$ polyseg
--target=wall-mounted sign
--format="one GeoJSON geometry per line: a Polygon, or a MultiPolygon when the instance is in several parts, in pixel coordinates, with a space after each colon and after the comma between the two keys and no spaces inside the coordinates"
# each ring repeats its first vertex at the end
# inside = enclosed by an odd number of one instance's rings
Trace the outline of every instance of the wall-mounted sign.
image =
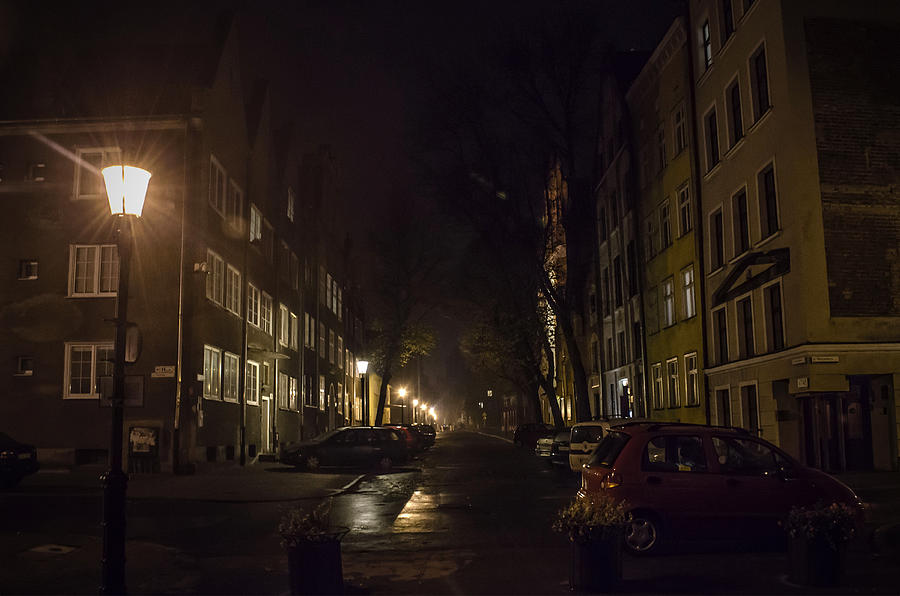
{"type": "Polygon", "coordinates": [[[800,389],[805,389],[809,387],[809,378],[807,377],[798,377],[797,380],[797,388],[800,389]]]}
{"type": "Polygon", "coordinates": [[[839,363],[839,356],[813,356],[811,359],[812,363],[839,363]]]}
{"type": "Polygon", "coordinates": [[[167,365],[165,366],[156,366],[151,374],[151,378],[174,378],[175,374],[175,365],[167,365]]]}

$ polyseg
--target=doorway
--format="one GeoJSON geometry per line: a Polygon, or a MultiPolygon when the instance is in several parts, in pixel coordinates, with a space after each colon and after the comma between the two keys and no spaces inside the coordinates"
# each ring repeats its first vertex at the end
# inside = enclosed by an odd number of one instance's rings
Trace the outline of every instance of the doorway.
{"type": "Polygon", "coordinates": [[[261,396],[261,409],[260,407],[261,418],[260,422],[261,434],[262,452],[269,453],[273,452],[271,439],[272,415],[272,398],[269,394],[268,396],[261,396]]]}

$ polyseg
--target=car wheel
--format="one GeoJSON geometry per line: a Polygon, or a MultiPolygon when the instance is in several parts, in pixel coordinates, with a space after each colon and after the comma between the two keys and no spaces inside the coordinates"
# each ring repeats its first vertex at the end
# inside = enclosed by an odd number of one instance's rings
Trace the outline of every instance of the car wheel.
{"type": "Polygon", "coordinates": [[[660,533],[660,524],[658,518],[654,515],[648,512],[636,511],[631,514],[632,517],[629,525],[626,529],[625,540],[625,546],[628,551],[633,554],[647,554],[654,553],[659,551],[660,533]]]}
{"type": "Polygon", "coordinates": [[[320,467],[320,462],[318,456],[311,455],[306,457],[305,462],[305,468],[310,471],[318,471],[320,467]]]}
{"type": "Polygon", "coordinates": [[[389,471],[393,466],[393,461],[391,457],[387,456],[384,456],[379,459],[378,464],[378,468],[383,471],[389,471]]]}

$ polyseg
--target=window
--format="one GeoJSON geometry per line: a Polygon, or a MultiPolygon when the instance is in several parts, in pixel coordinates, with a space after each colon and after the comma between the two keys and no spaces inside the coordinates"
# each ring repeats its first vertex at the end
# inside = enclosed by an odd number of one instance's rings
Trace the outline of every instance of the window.
{"type": "Polygon", "coordinates": [[[722,6],[722,19],[723,23],[722,36],[722,41],[723,45],[733,34],[735,30],[734,24],[733,5],[733,0],[721,0],[722,6]]]}
{"type": "Polygon", "coordinates": [[[212,154],[210,160],[209,199],[209,203],[220,215],[225,216],[226,202],[227,176],[225,170],[212,154]]]}
{"type": "Polygon", "coordinates": [[[224,301],[225,267],[223,259],[211,250],[207,250],[207,263],[208,267],[206,283],[206,297],[216,303],[222,305],[224,301]]]}
{"type": "Polygon", "coordinates": [[[249,360],[247,362],[245,385],[245,400],[247,404],[256,405],[259,403],[260,388],[259,367],[259,363],[249,360]]]}
{"type": "Polygon", "coordinates": [[[299,289],[300,285],[300,280],[299,259],[297,255],[292,251],[290,253],[290,277],[291,285],[294,290],[299,289]]]}
{"type": "Polygon", "coordinates": [[[298,350],[299,346],[298,344],[299,340],[299,320],[296,314],[292,312],[290,314],[290,347],[295,350],[298,350]]]}
{"type": "Polygon", "coordinates": [[[771,106],[770,102],[765,47],[763,44],[753,55],[750,60],[750,70],[753,98],[754,119],[758,120],[768,111],[771,106]]]}
{"type": "Polygon", "coordinates": [[[327,308],[332,309],[333,289],[333,284],[331,275],[327,273],[326,282],[326,300],[325,304],[327,308]]]}
{"type": "Polygon", "coordinates": [[[277,394],[277,407],[280,409],[289,409],[289,378],[287,374],[283,372],[279,372],[276,392],[277,394]]]}
{"type": "Polygon", "coordinates": [[[661,375],[661,363],[654,363],[651,369],[653,395],[652,396],[654,409],[663,409],[663,383],[661,375]]]}
{"type": "Polygon", "coordinates": [[[666,361],[667,376],[668,388],[667,386],[668,402],[668,407],[672,408],[680,406],[679,378],[678,361],[677,357],[666,361]]]}
{"type": "Polygon", "coordinates": [[[681,271],[682,282],[683,310],[683,315],[686,320],[696,315],[694,274],[693,265],[681,271]]]}
{"type": "Polygon", "coordinates": [[[727,322],[726,309],[723,307],[713,312],[714,352],[717,360],[717,364],[723,364],[728,362],[728,343],[727,322]]]}
{"type": "Polygon", "coordinates": [[[70,255],[69,296],[87,296],[91,297],[106,296],[115,296],[117,292],[119,269],[117,247],[113,244],[106,245],[72,245],[70,255]]]}
{"type": "MultiPolygon", "coordinates": [[[[76,155],[79,166],[75,170],[75,189],[74,198],[79,199],[91,199],[104,198],[106,194],[105,182],[102,177],[101,170],[106,167],[121,162],[121,153],[118,148],[108,147],[106,148],[85,148],[77,150],[76,155]]],[[[32,172],[29,178],[33,180],[42,175],[32,172]]]]}
{"type": "Polygon", "coordinates": [[[267,220],[263,220],[262,237],[261,241],[264,255],[267,263],[272,264],[274,261],[274,230],[267,220]]]}
{"type": "Polygon", "coordinates": [[[337,336],[336,358],[339,368],[342,369],[344,368],[343,353],[344,355],[343,340],[341,336],[337,336]]]}
{"type": "Polygon", "coordinates": [[[222,373],[222,396],[225,401],[238,402],[238,377],[239,373],[240,359],[237,355],[225,351],[224,355],[222,373]]]}
{"type": "Polygon", "coordinates": [[[736,80],[730,87],[727,94],[730,120],[730,138],[732,147],[738,143],[743,137],[743,133],[742,114],[740,88],[736,80]]]}
{"type": "Polygon", "coordinates": [[[289,409],[294,410],[299,410],[299,400],[298,379],[294,377],[288,377],[289,386],[288,397],[289,400],[288,405],[289,409]]]}
{"type": "Polygon", "coordinates": [[[628,280],[629,296],[635,296],[638,292],[638,266],[634,242],[632,239],[628,244],[626,249],[628,273],[628,280]]]}
{"type": "Polygon", "coordinates": [[[722,214],[721,209],[718,209],[710,215],[710,271],[714,271],[720,268],[724,265],[724,240],[722,214]]]}
{"type": "Polygon", "coordinates": [[[18,376],[32,376],[34,372],[34,358],[29,356],[18,356],[15,375],[18,376]]]}
{"type": "Polygon", "coordinates": [[[712,64],[712,52],[709,20],[705,20],[702,25],[700,33],[701,41],[701,55],[703,56],[704,64],[704,69],[707,70],[712,64]]]}
{"type": "Polygon", "coordinates": [[[229,224],[238,229],[242,229],[243,201],[243,193],[239,186],[232,180],[230,182],[226,205],[226,217],[229,224]]]}
{"type": "Polygon", "coordinates": [[[626,345],[625,332],[620,330],[617,334],[618,346],[618,365],[623,366],[627,363],[628,357],[626,349],[626,345]]]}
{"type": "Polygon", "coordinates": [[[342,288],[338,287],[337,290],[337,312],[338,320],[341,321],[343,320],[343,301],[342,288]]]}
{"type": "Polygon", "coordinates": [[[260,211],[255,205],[251,204],[250,209],[249,241],[252,243],[262,241],[262,216],[260,211]]]}
{"type": "Polygon", "coordinates": [[[646,221],[646,228],[647,232],[646,235],[646,252],[648,260],[656,256],[657,253],[658,243],[656,221],[656,214],[651,214],[646,221]]]}
{"type": "Polygon", "coordinates": [[[64,398],[98,398],[101,377],[111,377],[113,373],[114,351],[114,346],[112,342],[93,343],[88,342],[66,343],[65,370],[65,389],[64,398]]]}
{"type": "Polygon", "coordinates": [[[765,288],[764,292],[766,312],[766,327],[767,345],[768,351],[777,351],[783,349],[785,345],[784,339],[781,297],[781,287],[780,283],[776,283],[765,288]]]}
{"type": "Polygon", "coordinates": [[[603,267],[601,274],[601,300],[602,312],[604,317],[609,316],[611,312],[611,307],[610,305],[611,301],[609,272],[608,268],[603,267]]]}
{"type": "Polygon", "coordinates": [[[204,350],[203,393],[204,398],[220,400],[221,376],[221,351],[213,346],[205,345],[204,350]]]}
{"type": "Polygon", "coordinates": [[[735,256],[740,255],[749,250],[750,246],[750,237],[748,213],[746,191],[743,189],[732,197],[733,235],[735,246],[735,256]]]}
{"type": "Polygon", "coordinates": [[[749,358],[755,355],[752,305],[751,296],[745,298],[737,301],[738,333],[738,345],[740,358],[749,358]]]}
{"type": "Polygon", "coordinates": [[[686,405],[691,406],[699,405],[699,388],[698,383],[699,377],[697,353],[685,354],[686,386],[686,405]]]}
{"type": "Polygon", "coordinates": [[[613,339],[611,338],[607,338],[606,351],[607,369],[613,369],[615,366],[615,357],[613,343],[613,339]]]}
{"type": "Polygon", "coordinates": [[[720,425],[729,426],[732,424],[731,417],[730,390],[727,388],[722,389],[717,389],[715,392],[715,406],[713,423],[720,425]]]}
{"type": "Polygon", "coordinates": [[[28,169],[27,180],[35,182],[45,182],[46,164],[42,162],[34,162],[29,165],[28,169]]]}
{"type": "Polygon", "coordinates": [[[691,200],[689,186],[686,184],[678,189],[677,193],[679,214],[679,230],[681,237],[692,230],[692,222],[693,216],[691,206],[691,200]]]}
{"type": "Polygon", "coordinates": [[[324,266],[320,266],[319,269],[318,286],[319,284],[319,300],[323,305],[327,305],[326,298],[326,275],[324,266]]]}
{"type": "Polygon", "coordinates": [[[287,191],[287,207],[286,214],[289,221],[294,222],[295,214],[295,196],[293,188],[289,187],[287,191]]]}
{"type": "Polygon", "coordinates": [[[660,221],[660,251],[661,251],[671,245],[671,230],[670,223],[669,200],[667,199],[661,204],[659,213],[660,221]]]}
{"type": "Polygon", "coordinates": [[[304,395],[304,402],[305,406],[312,407],[316,407],[317,405],[315,401],[315,394],[312,388],[312,376],[305,374],[303,391],[304,395]]]}
{"type": "Polygon", "coordinates": [[[308,313],[306,313],[304,321],[305,325],[304,336],[304,346],[311,349],[314,348],[315,342],[315,319],[308,313]]]}
{"type": "Polygon", "coordinates": [[[288,346],[290,341],[290,330],[289,311],[287,306],[280,302],[279,307],[279,330],[278,343],[283,346],[288,346]]]}
{"type": "Polygon", "coordinates": [[[325,383],[325,376],[320,374],[319,379],[319,397],[318,404],[319,410],[324,411],[326,406],[325,383]]]}
{"type": "Polygon", "coordinates": [[[262,291],[260,307],[260,321],[262,330],[266,333],[270,335],[272,334],[273,301],[271,296],[262,291]]]}
{"type": "Polygon", "coordinates": [[[591,372],[594,373],[600,372],[599,347],[597,340],[592,340],[591,345],[591,357],[592,367],[591,372]]]}
{"type": "Polygon", "coordinates": [[[647,327],[648,333],[653,334],[657,333],[659,330],[659,315],[658,292],[658,287],[651,287],[647,293],[647,327]]]}
{"type": "Polygon", "coordinates": [[[622,272],[621,259],[618,255],[614,259],[614,264],[615,304],[616,308],[622,306],[623,302],[622,272]]]}
{"type": "Polygon", "coordinates": [[[241,276],[240,271],[228,264],[226,274],[225,303],[225,308],[240,317],[241,301],[241,276]]]}
{"type": "Polygon", "coordinates": [[[319,325],[319,357],[324,359],[326,356],[326,345],[325,341],[326,337],[326,329],[324,324],[320,320],[319,325]]]}
{"type": "Polygon", "coordinates": [[[740,387],[742,422],[742,426],[755,435],[759,435],[760,428],[759,425],[759,415],[756,385],[746,385],[740,387]]]}
{"type": "Polygon", "coordinates": [[[647,443],[642,458],[641,469],[650,472],[680,472],[689,473],[697,471],[702,472],[707,471],[707,463],[701,436],[691,435],[664,435],[655,437],[647,443]]]}
{"type": "Polygon", "coordinates": [[[260,327],[260,292],[256,287],[251,284],[248,284],[248,316],[247,318],[248,322],[257,327],[260,327]]]}
{"type": "Polygon", "coordinates": [[[665,127],[660,127],[657,133],[658,162],[659,167],[659,171],[663,170],[667,165],[667,157],[665,135],[665,127]]]}
{"type": "Polygon", "coordinates": [[[675,147],[675,155],[680,154],[686,147],[684,108],[679,106],[674,113],[673,119],[673,123],[675,147]]]}
{"type": "Polygon", "coordinates": [[[712,443],[723,473],[757,476],[773,474],[777,472],[780,466],[787,463],[784,458],[770,447],[755,440],[732,437],[712,437],[712,443]]]}
{"type": "Polygon", "coordinates": [[[762,237],[766,238],[776,233],[779,229],[779,223],[777,199],[776,187],[774,173],[774,166],[770,164],[762,170],[758,176],[759,207],[760,209],[760,221],[762,229],[762,237]]]}
{"type": "Polygon", "coordinates": [[[670,277],[664,281],[662,285],[663,291],[663,326],[668,327],[675,324],[675,310],[674,287],[674,280],[670,277]]]}
{"type": "Polygon", "coordinates": [[[706,150],[707,166],[707,171],[711,170],[719,163],[719,147],[717,121],[715,109],[712,109],[705,117],[706,150]]]}
{"type": "Polygon", "coordinates": [[[38,260],[31,260],[25,259],[19,261],[18,274],[18,280],[34,280],[38,279],[38,260]]]}
{"type": "Polygon", "coordinates": [[[333,330],[329,330],[328,355],[329,363],[334,365],[335,361],[335,334],[333,330]]]}

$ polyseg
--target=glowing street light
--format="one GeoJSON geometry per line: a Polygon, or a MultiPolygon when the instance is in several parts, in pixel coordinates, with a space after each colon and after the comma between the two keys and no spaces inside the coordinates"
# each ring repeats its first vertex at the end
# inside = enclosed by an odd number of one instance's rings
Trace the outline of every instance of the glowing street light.
{"type": "MultiPolygon", "coordinates": [[[[406,398],[407,394],[407,390],[404,386],[398,389],[398,396],[401,398],[406,398]]],[[[401,410],[401,423],[405,423],[405,411],[408,404],[404,403],[403,406],[403,410],[401,410]]]]}
{"type": "Polygon", "coordinates": [[[369,362],[365,360],[357,360],[357,371],[361,378],[362,382],[364,416],[363,419],[364,426],[369,426],[369,407],[368,384],[368,376],[367,374],[369,362]]]}
{"type": "Polygon", "coordinates": [[[103,487],[103,503],[101,577],[100,594],[122,594],[126,593],[125,578],[125,542],[127,477],[122,468],[125,380],[128,290],[130,258],[133,246],[133,221],[141,216],[151,174],[147,171],[133,166],[117,165],[102,169],[111,213],[115,219],[115,233],[119,262],[118,283],[115,306],[115,323],[116,331],[114,348],[113,391],[111,402],[112,419],[107,472],[101,476],[103,487]]]}

